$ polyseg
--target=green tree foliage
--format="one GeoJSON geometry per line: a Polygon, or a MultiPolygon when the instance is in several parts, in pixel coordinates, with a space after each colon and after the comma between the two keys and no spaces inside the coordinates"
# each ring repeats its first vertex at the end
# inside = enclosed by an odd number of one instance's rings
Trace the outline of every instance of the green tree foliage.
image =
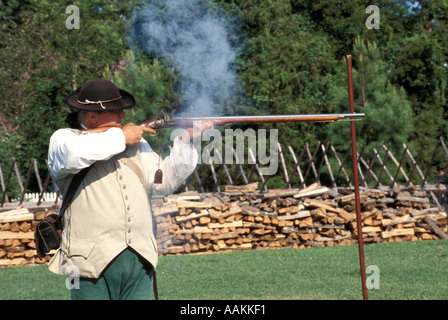
{"type": "MultiPolygon", "coordinates": [[[[368,0],[332,1],[279,0],[217,0],[216,4],[222,7],[232,19],[234,30],[228,26],[230,40],[238,49],[235,65],[241,85],[240,90],[222,110],[224,114],[266,114],[348,112],[344,56],[351,54],[354,58],[354,69],[356,109],[367,114],[366,119],[357,124],[361,143],[377,145],[383,141],[392,148],[399,148],[403,141],[418,148],[423,140],[428,141],[422,157],[426,165],[430,165],[433,150],[439,137],[447,134],[448,43],[446,39],[448,28],[448,6],[446,0],[385,0],[377,4],[380,11],[380,29],[368,29],[365,24],[367,18],[366,7],[373,3],[368,0]],[[358,36],[366,42],[356,42],[358,36]]],[[[128,113],[129,121],[138,122],[157,115],[161,108],[171,111],[179,107],[182,97],[178,86],[180,76],[167,60],[135,51],[132,55],[127,36],[132,11],[144,2],[161,0],[92,1],[46,0],[0,1],[0,127],[2,156],[0,162],[3,168],[9,167],[6,159],[16,156],[20,166],[27,166],[33,157],[37,158],[43,170],[50,134],[64,124],[64,118],[69,111],[62,101],[68,93],[88,80],[102,76],[113,79],[119,86],[132,92],[137,97],[137,107],[128,113]],[[72,3],[80,9],[80,29],[67,29],[65,22],[69,15],[65,10],[72,3]]],[[[279,129],[279,139],[299,151],[306,142],[313,147],[320,140],[334,139],[341,148],[347,145],[348,126],[337,124],[298,124],[273,126],[279,129]]],[[[441,168],[446,161],[440,152],[432,164],[441,168]]]]}
{"type": "MultiPolygon", "coordinates": [[[[244,9],[246,22],[252,33],[246,41],[240,68],[240,76],[244,85],[245,92],[254,99],[254,113],[275,114],[327,113],[328,92],[331,86],[328,76],[333,68],[336,61],[330,46],[325,36],[321,33],[315,31],[315,25],[301,13],[293,13],[290,1],[259,1],[251,3],[244,9]]],[[[282,140],[286,137],[295,137],[289,141],[294,147],[303,146],[305,142],[315,143],[316,137],[322,135],[322,126],[314,124],[291,124],[279,126],[279,135],[282,140]]]]}
{"type": "MultiPolygon", "coordinates": [[[[15,175],[12,169],[12,164],[13,158],[20,155],[20,147],[23,141],[21,136],[14,132],[11,133],[6,130],[3,127],[0,131],[0,154],[2,155],[0,159],[0,167],[2,174],[2,180],[5,185],[9,183],[7,195],[9,199],[13,199],[19,197],[20,193],[20,189],[15,175]],[[7,180],[9,175],[9,181],[7,180]]],[[[3,198],[3,191],[1,187],[0,192],[0,203],[3,198]]]]}
{"type": "Polygon", "coordinates": [[[439,153],[432,157],[440,136],[446,138],[448,131],[447,125],[448,107],[447,99],[448,63],[448,44],[447,40],[448,24],[448,3],[443,0],[420,0],[415,2],[409,17],[413,24],[411,29],[413,32],[402,38],[396,37],[394,44],[389,47],[393,53],[390,57],[390,70],[389,79],[394,84],[403,86],[409,96],[412,106],[415,131],[411,138],[414,143],[423,153],[422,157],[423,167],[432,166],[434,175],[436,168],[445,169],[446,163],[446,158],[443,153],[439,153]]]}
{"type": "MultiPolygon", "coordinates": [[[[399,154],[403,143],[407,143],[414,130],[412,123],[412,112],[411,105],[403,88],[393,86],[387,79],[387,71],[385,63],[381,59],[379,51],[375,43],[366,43],[358,37],[353,50],[354,56],[353,79],[355,111],[366,113],[365,119],[356,123],[357,131],[357,140],[359,145],[367,145],[369,150],[382,144],[389,146],[392,152],[399,154]]],[[[331,91],[334,98],[334,112],[348,112],[348,103],[346,61],[345,57],[341,64],[338,77],[346,82],[340,81],[340,86],[334,86],[331,91]]],[[[329,135],[335,145],[345,150],[350,136],[349,126],[334,123],[329,126],[329,135]]]]}
{"type": "MultiPolygon", "coordinates": [[[[126,117],[123,122],[127,123],[131,122],[137,124],[149,119],[158,117],[162,110],[168,114],[174,112],[179,103],[178,100],[178,95],[175,91],[176,85],[176,77],[173,71],[162,65],[157,58],[153,59],[141,53],[136,57],[133,51],[129,50],[123,58],[116,63],[111,65],[107,65],[103,73],[103,77],[111,80],[120,88],[132,93],[136,100],[136,107],[126,111],[126,117]]],[[[170,137],[168,130],[164,130],[158,134],[162,135],[160,140],[161,146],[164,152],[168,151],[171,144],[170,137]]],[[[151,143],[157,146],[159,142],[157,139],[145,134],[145,138],[151,143]]]]}
{"type": "MultiPolygon", "coordinates": [[[[432,151],[437,143],[440,136],[446,136],[447,130],[446,122],[447,112],[446,91],[448,76],[447,68],[444,65],[448,59],[441,58],[440,53],[437,49],[436,40],[425,32],[422,32],[404,40],[394,61],[394,68],[391,72],[390,77],[392,83],[397,84],[401,84],[405,89],[409,96],[410,101],[412,101],[413,116],[412,120],[415,126],[415,131],[412,138],[419,145],[426,139],[426,148],[424,158],[427,166],[429,163],[432,151]]],[[[442,160],[438,157],[437,162],[442,160]]]]}
{"type": "Polygon", "coordinates": [[[126,49],[124,37],[125,29],[125,16],[133,1],[107,3],[101,0],[77,2],[80,12],[80,29],[67,29],[65,20],[70,16],[66,12],[66,7],[74,3],[70,1],[57,1],[23,0],[25,1],[0,1],[0,62],[0,95],[2,99],[0,103],[0,119],[15,130],[4,135],[2,143],[13,143],[20,140],[21,144],[18,149],[2,155],[2,168],[12,154],[17,158],[19,167],[25,167],[29,165],[31,158],[39,159],[40,170],[46,170],[45,163],[49,139],[52,133],[58,128],[64,126],[64,119],[69,110],[63,103],[63,98],[72,90],[86,81],[100,76],[103,68],[117,57],[122,56],[126,49]]]}
{"type": "MultiPolygon", "coordinates": [[[[399,156],[403,151],[403,143],[409,144],[410,138],[414,131],[412,120],[412,111],[411,104],[403,87],[394,86],[388,81],[386,65],[382,59],[378,48],[375,43],[365,43],[361,38],[357,38],[354,45],[352,58],[354,67],[352,68],[355,112],[365,113],[363,120],[356,123],[357,139],[357,144],[359,151],[363,150],[363,158],[368,159],[374,159],[374,150],[380,151],[382,144],[394,154],[399,156]]],[[[333,86],[332,91],[334,112],[348,112],[347,67],[347,61],[345,57],[341,63],[337,77],[346,82],[340,81],[341,85],[333,86]]],[[[339,123],[335,123],[328,126],[332,143],[340,152],[345,152],[350,144],[350,126],[339,123]]]]}
{"type": "Polygon", "coordinates": [[[139,123],[151,118],[157,117],[162,109],[166,110],[168,113],[174,110],[178,102],[175,100],[177,93],[174,91],[176,79],[172,71],[160,64],[158,59],[149,59],[148,56],[141,54],[136,58],[134,52],[129,50],[124,57],[116,65],[106,66],[102,76],[107,79],[111,79],[118,87],[132,93],[136,100],[136,107],[127,112],[127,116],[125,122],[139,123]]]}

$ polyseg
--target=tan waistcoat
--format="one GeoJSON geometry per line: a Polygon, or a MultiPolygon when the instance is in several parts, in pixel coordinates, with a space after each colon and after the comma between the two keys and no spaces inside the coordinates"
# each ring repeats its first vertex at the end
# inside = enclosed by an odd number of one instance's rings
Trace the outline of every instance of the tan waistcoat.
{"type": "Polygon", "coordinates": [[[106,161],[99,161],[94,164],[84,179],[77,191],[71,204],[67,209],[64,215],[64,226],[61,246],[49,264],[50,271],[59,274],[71,274],[74,265],[80,277],[98,278],[106,267],[120,252],[129,247],[135,250],[155,268],[158,262],[157,245],[153,231],[153,221],[147,193],[137,175],[119,158],[126,157],[142,168],[141,160],[138,151],[138,146],[128,146],[124,152],[106,161]]]}

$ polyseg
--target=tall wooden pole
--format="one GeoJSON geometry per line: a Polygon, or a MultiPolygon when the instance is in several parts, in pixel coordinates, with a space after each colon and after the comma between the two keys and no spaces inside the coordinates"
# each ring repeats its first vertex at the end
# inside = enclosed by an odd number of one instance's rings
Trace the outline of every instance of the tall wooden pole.
{"type": "MultiPolygon", "coordinates": [[[[360,264],[361,277],[362,285],[363,299],[367,301],[368,297],[366,283],[366,273],[364,254],[362,227],[361,207],[360,202],[359,182],[358,169],[358,161],[356,141],[356,126],[354,121],[350,121],[352,152],[353,173],[354,181],[355,199],[357,222],[358,240],[358,244],[360,264]]],[[[351,55],[347,55],[347,60],[348,89],[349,103],[349,113],[355,113],[354,108],[353,80],[352,75],[352,59],[351,55]]]]}

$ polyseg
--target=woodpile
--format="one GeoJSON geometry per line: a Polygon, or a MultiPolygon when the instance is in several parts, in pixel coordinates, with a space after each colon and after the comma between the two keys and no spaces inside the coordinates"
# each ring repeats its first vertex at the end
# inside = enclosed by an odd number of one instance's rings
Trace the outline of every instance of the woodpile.
{"type": "MultiPolygon", "coordinates": [[[[202,194],[191,192],[168,196],[153,203],[154,214],[158,228],[157,238],[160,254],[168,255],[173,254],[208,253],[222,251],[288,247],[299,248],[357,244],[357,228],[354,192],[347,189],[331,189],[315,184],[303,189],[270,190],[266,192],[256,191],[256,184],[238,187],[230,186],[223,192],[208,194],[202,194]]],[[[400,241],[411,241],[447,238],[447,215],[436,207],[432,207],[425,191],[413,191],[362,189],[360,194],[362,210],[362,229],[364,242],[369,243],[400,241]]]]}
{"type": "MultiPolygon", "coordinates": [[[[237,250],[246,250],[283,247],[302,248],[321,246],[347,245],[357,243],[357,227],[354,194],[352,190],[344,188],[332,189],[314,184],[302,189],[289,189],[258,191],[257,183],[244,186],[227,186],[224,192],[210,193],[187,192],[156,199],[152,203],[157,229],[157,239],[160,255],[207,253],[237,250]]],[[[362,230],[365,243],[429,240],[447,238],[447,215],[436,206],[432,206],[426,191],[365,189],[361,188],[362,230]]],[[[36,256],[34,234],[37,223],[50,213],[57,212],[58,206],[48,207],[21,208],[0,212],[0,267],[48,263],[53,253],[43,259],[36,256]]]]}
{"type": "Polygon", "coordinates": [[[27,208],[20,208],[1,212],[0,213],[0,267],[17,266],[23,266],[31,264],[41,264],[50,260],[50,256],[46,257],[42,259],[37,256],[35,248],[34,235],[37,223],[45,218],[45,216],[52,213],[52,211],[47,209],[40,212],[33,212],[27,208]]]}

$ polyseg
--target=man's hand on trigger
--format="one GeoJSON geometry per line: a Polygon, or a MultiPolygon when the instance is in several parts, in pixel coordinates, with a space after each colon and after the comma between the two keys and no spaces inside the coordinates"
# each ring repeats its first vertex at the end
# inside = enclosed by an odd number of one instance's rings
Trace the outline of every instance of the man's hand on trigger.
{"type": "Polygon", "coordinates": [[[138,126],[132,123],[129,123],[122,127],[122,130],[125,136],[125,144],[128,145],[134,145],[138,143],[139,143],[143,136],[144,131],[145,132],[154,134],[157,132],[153,129],[148,127],[140,126],[138,126]]]}

